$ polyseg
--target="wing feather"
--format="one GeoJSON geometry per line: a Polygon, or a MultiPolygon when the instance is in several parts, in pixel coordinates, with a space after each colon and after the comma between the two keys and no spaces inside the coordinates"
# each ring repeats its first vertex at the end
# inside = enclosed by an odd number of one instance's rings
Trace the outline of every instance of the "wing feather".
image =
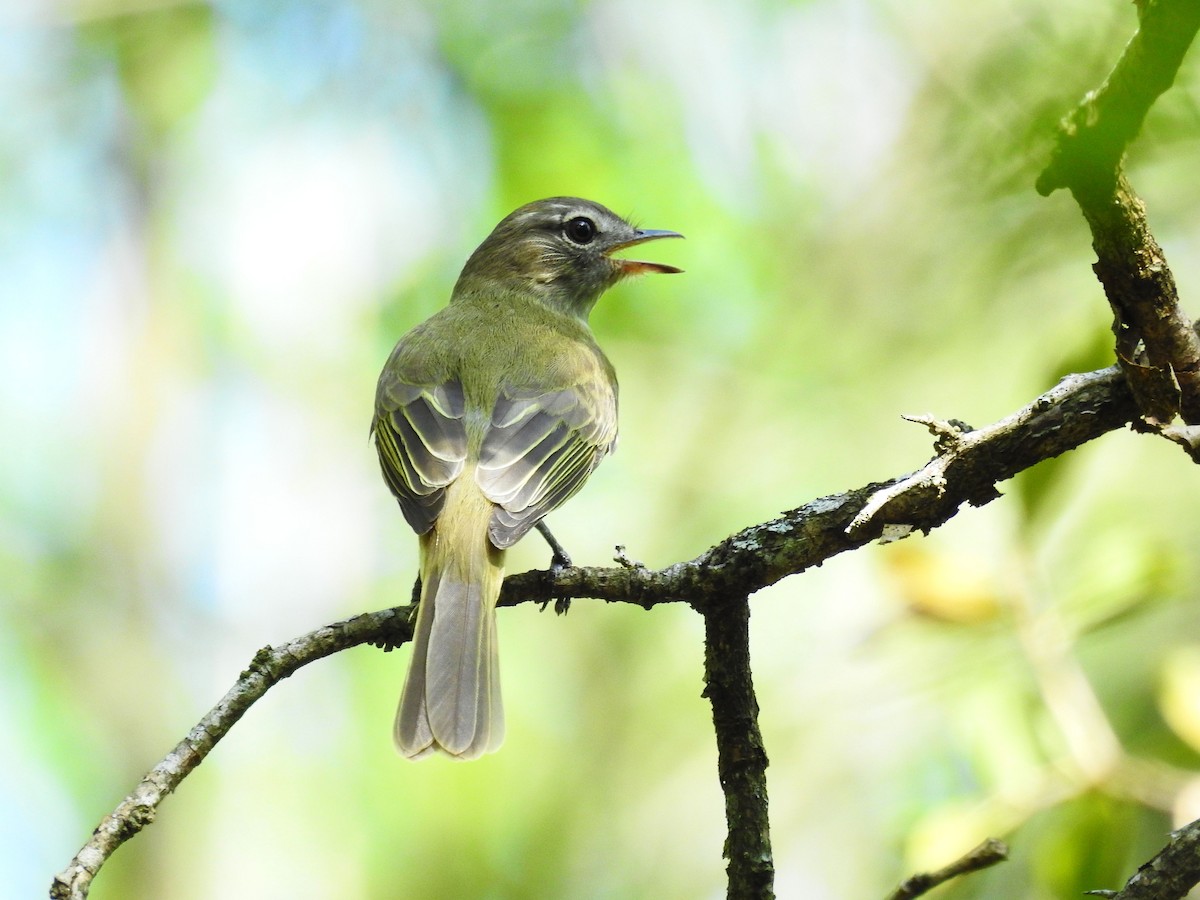
{"type": "Polygon", "coordinates": [[[469,456],[475,463],[474,476],[483,493],[495,504],[488,535],[498,549],[510,547],[548,513],[577,492],[600,461],[615,446],[617,409],[615,381],[604,357],[588,354],[582,368],[575,368],[577,382],[564,387],[564,381],[552,377],[544,386],[502,384],[493,403],[473,441],[467,433],[467,406],[463,385],[455,370],[418,365],[400,354],[394,355],[380,380],[372,429],[383,474],[410,525],[420,534],[428,533],[444,507],[446,487],[466,469],[469,456]]]}
{"type": "Polygon", "coordinates": [[[497,505],[488,528],[492,544],[503,550],[516,542],[539,520],[578,491],[604,456],[614,448],[616,436],[616,395],[605,380],[587,380],[573,387],[529,396],[505,390],[494,406],[490,425],[482,443],[476,478],[486,496],[497,505]]]}
{"type": "Polygon", "coordinates": [[[438,385],[411,384],[393,377],[380,384],[372,429],[383,473],[407,520],[417,533],[424,534],[431,528],[442,508],[446,488],[463,470],[468,448],[464,421],[465,403],[461,383],[454,379],[438,385]]]}

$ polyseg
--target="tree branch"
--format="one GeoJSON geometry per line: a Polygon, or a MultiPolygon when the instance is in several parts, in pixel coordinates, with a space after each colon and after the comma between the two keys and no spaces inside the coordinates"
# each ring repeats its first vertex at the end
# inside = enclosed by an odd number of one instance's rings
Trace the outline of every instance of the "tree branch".
{"type": "Polygon", "coordinates": [[[727,897],[731,900],[773,900],[774,867],[769,828],[766,776],[768,761],[758,723],[759,709],[752,681],[749,642],[749,602],[745,596],[702,609],[705,623],[705,696],[711,703],[718,753],[718,775],[725,797],[727,833],[724,855],[729,861],[727,897]]]}
{"type": "MultiPolygon", "coordinates": [[[[1175,281],[1146,221],[1145,209],[1124,178],[1120,161],[1156,98],[1170,87],[1200,24],[1198,0],[1139,0],[1140,27],[1104,84],[1088,94],[1064,122],[1051,161],[1036,183],[1043,196],[1062,186],[1070,189],[1091,229],[1097,258],[1094,268],[1114,312],[1119,367],[1070,377],[1023,409],[982,430],[918,416],[935,435],[937,455],[917,472],[810,502],[774,520],[736,533],[697,557],[656,571],[633,565],[610,568],[558,568],[513,576],[505,580],[501,605],[587,597],[651,606],[666,602],[688,602],[704,616],[706,628],[705,695],[711,701],[718,744],[718,770],[726,801],[730,898],[772,898],[773,867],[767,818],[766,766],[749,663],[749,594],[878,538],[935,528],[952,518],[964,503],[981,506],[998,496],[998,482],[1142,416],[1161,431],[1178,413],[1190,425],[1200,424],[1200,339],[1179,305],[1175,281]]],[[[407,606],[353,617],[257,654],[227,694],[103,821],[50,888],[53,898],[85,898],[96,874],[115,850],[153,821],[161,802],[196,768],[243,714],[277,682],[309,663],[362,643],[393,647],[410,639],[414,606],[407,606]]],[[[1199,821],[1175,833],[1167,847],[1136,874],[1120,892],[1099,892],[1126,900],[1182,897],[1200,878],[1200,825],[1199,821]]],[[[952,877],[1004,859],[1004,845],[989,842],[941,871],[908,879],[892,900],[909,900],[952,877]]],[[[1185,433],[1174,436],[1198,458],[1200,439],[1185,433]]]]}
{"type": "Polygon", "coordinates": [[[98,825],[89,841],[53,881],[49,895],[56,900],[82,900],[87,897],[92,879],[115,850],[153,821],[160,803],[194,770],[240,718],[270,688],[305,665],[354,646],[372,642],[400,643],[411,638],[412,606],[359,615],[318,629],[282,645],[260,650],[227,693],[169,754],[149,771],[129,795],[98,825]]]}
{"type": "MultiPolygon", "coordinates": [[[[687,602],[702,610],[717,640],[732,641],[725,616],[735,615],[750,593],[876,539],[890,522],[927,531],[949,520],[964,502],[979,506],[998,496],[995,484],[1043,460],[1056,456],[1133,420],[1138,411],[1118,368],[1069,377],[1023,409],[990,427],[965,433],[940,447],[940,454],[918,473],[814,500],[770,522],[744,529],[692,560],[654,571],[637,565],[524,572],[505,579],[501,605],[586,597],[634,603],[647,608],[662,602],[687,602]],[[881,490],[888,496],[876,502],[868,519],[850,526],[881,490]]],[[[93,878],[112,853],[154,819],[159,805],[205,757],[237,721],[273,685],[308,663],[360,644],[399,645],[411,637],[412,605],[357,616],[322,628],[287,643],[260,651],[229,692],[99,825],[90,840],[54,880],[50,895],[58,900],[85,898],[93,878]]],[[[742,705],[754,700],[743,692],[742,705]]]]}
{"type": "Polygon", "coordinates": [[[1084,183],[1071,189],[1091,230],[1097,259],[1093,267],[1113,310],[1117,357],[1130,381],[1145,418],[1165,425],[1181,414],[1186,424],[1200,424],[1200,341],[1189,317],[1180,306],[1175,281],[1160,246],[1149,231],[1144,206],[1120,171],[1113,182],[1102,191],[1084,183]]]}
{"type": "Polygon", "coordinates": [[[1092,895],[1109,897],[1115,900],[1182,900],[1200,880],[1200,819],[1170,834],[1170,841],[1165,848],[1138,870],[1120,891],[1091,891],[1092,895]]]}
{"type": "Polygon", "coordinates": [[[961,433],[955,442],[940,441],[939,454],[918,472],[816,499],[769,522],[741,530],[694,559],[654,571],[641,567],[598,568],[578,567],[559,572],[533,571],[511,576],[504,582],[502,605],[560,597],[629,602],[648,608],[661,602],[688,602],[699,607],[752,593],[878,538],[887,526],[899,525],[909,530],[928,531],[947,522],[964,502],[980,506],[997,497],[996,484],[1041,461],[1061,454],[1135,419],[1139,412],[1119,369],[1114,367],[1069,377],[1025,407],[989,427],[961,433]],[[871,505],[870,515],[861,515],[871,505]]]}
{"type": "MultiPolygon", "coordinates": [[[[1177,414],[1190,426],[1200,424],[1200,339],[1190,319],[1179,306],[1177,287],[1159,244],[1150,232],[1144,206],[1125,179],[1121,164],[1128,143],[1136,136],[1152,103],[1169,88],[1200,26],[1200,3],[1195,0],[1136,0],[1141,24],[1106,81],[1088,95],[1063,123],[1052,159],[1035,186],[1043,196],[1062,186],[1070,189],[1090,228],[1097,257],[1094,268],[1113,310],[1117,357],[1148,427],[1181,444],[1196,463],[1200,461],[1196,430],[1169,426],[1177,414]]],[[[1120,892],[1098,891],[1091,893],[1130,900],[1181,898],[1200,880],[1200,821],[1174,833],[1167,847],[1139,870],[1120,892]]]]}
{"type": "Polygon", "coordinates": [[[1002,842],[993,838],[989,838],[978,846],[950,864],[932,873],[920,873],[909,878],[904,882],[889,896],[888,900],[912,900],[925,894],[934,888],[954,878],[990,867],[1008,859],[1008,847],[1002,842]]]}
{"type": "Polygon", "coordinates": [[[1043,196],[1062,186],[1070,189],[1091,229],[1097,260],[1094,268],[1113,310],[1117,357],[1126,372],[1144,416],[1153,423],[1167,424],[1179,414],[1188,425],[1200,424],[1200,338],[1179,305],[1176,285],[1161,248],[1148,229],[1144,206],[1122,174],[1121,163],[1127,144],[1136,136],[1151,105],[1170,85],[1200,25],[1200,4],[1194,0],[1146,0],[1140,5],[1141,25],[1108,78],[1064,120],[1052,159],[1035,184],[1043,196]]]}

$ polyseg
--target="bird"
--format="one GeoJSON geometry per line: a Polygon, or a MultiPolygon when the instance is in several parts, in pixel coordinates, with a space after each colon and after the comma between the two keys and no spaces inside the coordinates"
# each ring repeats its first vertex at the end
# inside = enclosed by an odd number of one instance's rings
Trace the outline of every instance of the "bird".
{"type": "Polygon", "coordinates": [[[573,197],[552,197],[523,205],[504,218],[467,259],[446,306],[401,337],[384,365],[377,386],[371,430],[385,481],[419,540],[420,595],[410,664],[396,715],[392,738],[401,754],[412,760],[439,754],[466,761],[498,749],[504,737],[495,612],[504,573],[504,553],[535,526],[551,541],[556,566],[566,561],[541,519],[574,495],[617,442],[617,375],[592,334],[587,318],[601,295],[623,278],[648,273],[679,273],[675,266],[612,256],[616,251],[657,239],[683,237],[675,231],[639,229],[599,203],[573,197]]]}

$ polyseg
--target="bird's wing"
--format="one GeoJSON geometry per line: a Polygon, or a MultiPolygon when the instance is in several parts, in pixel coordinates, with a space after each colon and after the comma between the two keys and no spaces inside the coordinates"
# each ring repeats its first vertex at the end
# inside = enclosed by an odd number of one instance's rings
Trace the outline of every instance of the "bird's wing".
{"type": "Polygon", "coordinates": [[[481,448],[476,478],[485,495],[496,505],[489,527],[489,537],[494,545],[503,550],[516,542],[545,515],[573,495],[616,442],[617,407],[615,394],[605,379],[588,379],[568,388],[540,393],[529,390],[504,389],[498,397],[481,448]]]}
{"type": "Polygon", "coordinates": [[[465,405],[462,385],[456,378],[434,385],[408,383],[393,377],[380,385],[372,429],[384,477],[400,505],[406,519],[419,535],[428,532],[441,511],[446,488],[463,470],[468,448],[464,419],[465,405]]]}

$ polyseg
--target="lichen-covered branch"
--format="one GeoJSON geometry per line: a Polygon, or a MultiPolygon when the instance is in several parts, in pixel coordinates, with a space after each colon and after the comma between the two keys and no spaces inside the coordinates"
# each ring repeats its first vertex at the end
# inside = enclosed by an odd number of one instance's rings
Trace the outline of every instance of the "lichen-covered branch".
{"type": "MultiPolygon", "coordinates": [[[[1169,88],[1200,26],[1200,3],[1195,0],[1137,0],[1140,26],[1105,83],[1089,94],[1064,122],[1052,160],[1037,182],[1037,190],[1045,196],[1060,187],[1069,187],[1091,230],[1097,258],[1094,269],[1114,313],[1117,357],[1143,416],[1142,428],[1154,429],[1185,447],[1194,461],[1200,462],[1195,429],[1171,426],[1176,414],[1189,426],[1200,424],[1200,337],[1179,304],[1176,285],[1164,255],[1149,228],[1144,205],[1127,182],[1122,167],[1123,155],[1157,97],[1169,88]]],[[[1130,900],[1183,898],[1200,879],[1200,822],[1176,832],[1167,847],[1145,866],[1119,892],[1097,891],[1092,893],[1130,900]]]]}
{"type": "Polygon", "coordinates": [[[1182,900],[1196,884],[1200,883],[1200,819],[1172,833],[1170,840],[1166,847],[1139,869],[1120,891],[1092,891],[1092,895],[1109,897],[1115,900],[1182,900]]]}
{"type": "Polygon", "coordinates": [[[1119,369],[1114,367],[1069,377],[1025,407],[993,425],[961,434],[961,445],[940,441],[939,454],[918,472],[813,500],[771,521],[739,531],[694,559],[656,570],[639,567],[573,568],[558,572],[536,571],[508,577],[502,593],[501,604],[556,598],[593,598],[634,603],[647,608],[661,602],[718,603],[731,596],[743,596],[877,539],[890,524],[924,532],[946,523],[964,503],[980,506],[998,496],[996,484],[1037,463],[1073,449],[1138,417],[1138,410],[1119,369]],[[859,516],[870,503],[874,507],[866,522],[859,516]],[[883,491],[885,503],[874,503],[883,491]]]}
{"type": "Polygon", "coordinates": [[[1071,189],[1091,230],[1097,259],[1093,267],[1113,310],[1117,357],[1128,376],[1145,418],[1165,425],[1179,415],[1189,424],[1200,424],[1200,342],[1191,320],[1181,308],[1174,279],[1161,248],[1148,229],[1144,204],[1134,193],[1123,174],[1119,172],[1109,188],[1095,192],[1085,185],[1071,189]]]}
{"type": "Polygon", "coordinates": [[[116,849],[154,820],[159,804],[199,765],[244,713],[274,685],[305,665],[345,649],[365,643],[384,641],[399,643],[411,637],[410,608],[405,607],[364,614],[319,629],[281,645],[260,650],[227,693],[169,754],[151,769],[127,797],[98,825],[90,839],[52,883],[49,895],[56,900],[84,900],[94,876],[116,849]]]}
{"type": "MultiPolygon", "coordinates": [[[[949,520],[964,502],[979,505],[997,496],[995,484],[1040,461],[1061,454],[1133,420],[1138,411],[1118,368],[1111,368],[1069,378],[1015,414],[977,432],[961,446],[945,446],[930,465],[941,469],[938,479],[923,480],[918,473],[814,500],[772,521],[741,530],[694,559],[656,570],[629,564],[606,568],[579,567],[522,573],[505,579],[501,605],[587,597],[634,603],[646,607],[665,602],[689,602],[708,617],[728,614],[727,606],[744,606],[746,595],[877,538],[889,522],[927,531],[949,520]],[[866,522],[847,530],[872,498],[891,487],[891,493],[866,522]],[[938,463],[951,452],[954,459],[938,463]]],[[[52,898],[85,898],[92,880],[111,853],[153,820],[159,805],[205,757],[237,721],[271,686],[306,664],[359,644],[399,645],[409,639],[412,605],[354,617],[322,628],[280,646],[260,651],[229,692],[101,823],[83,849],[53,881],[52,898]]],[[[723,628],[724,618],[712,620],[723,628]]]]}
{"type": "Polygon", "coordinates": [[[727,897],[731,900],[773,900],[774,865],[771,848],[766,777],[768,760],[758,723],[759,710],[752,679],[749,643],[750,604],[745,596],[701,609],[705,623],[705,697],[710,701],[718,751],[718,776],[725,798],[727,833],[724,855],[727,860],[727,897]]]}
{"type": "Polygon", "coordinates": [[[1200,4],[1194,0],[1146,0],[1139,4],[1141,25],[1103,86],[1089,93],[1063,123],[1051,162],[1038,179],[1037,188],[1044,196],[1061,187],[1069,188],[1091,229],[1097,261],[1094,267],[1114,314],[1117,358],[1125,370],[1145,419],[1165,426],[1179,414],[1187,424],[1200,424],[1200,338],[1179,304],[1175,282],[1164,255],[1147,224],[1145,209],[1122,173],[1122,157],[1156,98],[1170,87],[1200,24],[1200,4]]]}
{"type": "MultiPolygon", "coordinates": [[[[1064,401],[1085,396],[1089,387],[1102,385],[1118,375],[1115,368],[1082,375],[1070,375],[1034,402],[992,425],[975,430],[961,423],[941,421],[929,416],[906,416],[909,420],[926,426],[935,435],[938,454],[925,467],[877,491],[856,515],[849,527],[851,535],[867,531],[882,518],[890,524],[918,527],[928,530],[929,523],[917,521],[917,517],[901,512],[904,498],[942,497],[953,483],[968,480],[970,472],[979,470],[980,458],[989,456],[999,462],[1020,459],[1022,452],[1033,448],[1025,445],[1041,430],[1035,424],[1041,420],[1057,439],[1063,438],[1054,419],[1067,405],[1064,401]],[[1054,411],[1046,422],[1047,411],[1054,411]]],[[[994,481],[979,481],[970,496],[961,497],[978,506],[996,496],[994,481]]]]}

